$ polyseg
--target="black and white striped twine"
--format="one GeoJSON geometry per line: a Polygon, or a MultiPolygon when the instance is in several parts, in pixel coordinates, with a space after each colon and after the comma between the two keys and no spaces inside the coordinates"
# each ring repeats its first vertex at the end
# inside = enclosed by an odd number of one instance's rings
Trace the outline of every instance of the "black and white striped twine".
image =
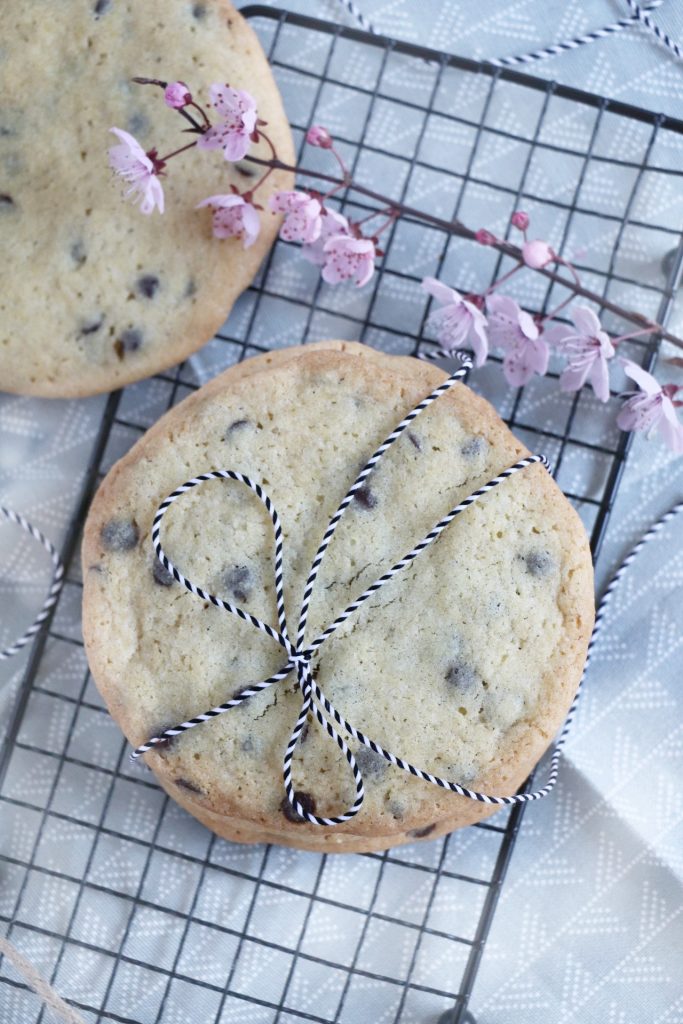
{"type": "MultiPolygon", "coordinates": [[[[653,0],[641,5],[633,0],[625,0],[632,13],[611,23],[573,38],[567,39],[524,54],[500,58],[487,58],[486,62],[497,67],[514,67],[533,63],[577,49],[583,46],[612,36],[624,30],[641,24],[650,32],[679,59],[683,56],[682,48],[649,16],[651,12],[662,6],[664,0],[653,0]]],[[[371,34],[380,34],[375,26],[364,14],[354,0],[336,0],[339,4],[361,29],[371,34]]]]}
{"type": "MultiPolygon", "coordinates": [[[[574,714],[592,652],[610,599],[621,576],[641,548],[683,505],[677,506],[650,529],[626,559],[610,583],[599,606],[582,678],[553,752],[546,784],[538,790],[507,796],[497,796],[472,790],[458,783],[438,777],[387,750],[345,719],[321,690],[311,672],[310,661],[330,636],[372,596],[430,546],[456,517],[495,488],[523,469],[538,464],[548,469],[548,463],[542,455],[533,455],[520,460],[471,493],[440,519],[424,538],[348,605],[334,621],[306,647],[305,634],[310,600],[323,558],[341,519],[356,493],[387,451],[416,417],[466,375],[472,363],[468,356],[461,356],[462,365],[418,404],[396,427],[368,460],[332,517],[313,561],[306,583],[299,619],[296,646],[288,636],[283,589],[283,541],[281,524],[275,505],[260,485],[243,474],[232,470],[215,470],[196,476],[176,489],[161,504],[153,521],[152,542],[158,559],[168,572],[192,594],[254,626],[284,648],[287,660],[282,668],[265,680],[247,685],[226,702],[151,737],[131,754],[132,760],[154,749],[166,747],[171,739],[228,711],[296,671],[302,698],[301,708],[283,757],[283,781],[288,802],[299,816],[316,825],[331,826],[350,820],[361,808],[364,797],[362,776],[354,755],[334,723],[346,734],[407,773],[467,798],[487,804],[507,805],[538,800],[551,792],[557,779],[560,757],[574,714]],[[203,589],[184,576],[164,551],[160,538],[161,524],[168,509],[182,495],[208,480],[233,480],[250,488],[267,510],[273,526],[275,542],[275,585],[278,625],[277,629],[241,608],[203,589]],[[352,770],[356,791],[355,802],[343,813],[333,817],[317,816],[299,802],[292,783],[291,770],[293,755],[310,712],[342,752],[352,770]]],[[[428,358],[452,357],[452,353],[436,350],[428,358]]]]}
{"type": "Polygon", "coordinates": [[[19,526],[43,546],[52,559],[54,569],[51,583],[48,593],[38,614],[27,630],[9,646],[0,651],[0,660],[5,660],[18,653],[35,635],[39,630],[56,602],[63,584],[64,570],[59,554],[53,544],[35,527],[23,516],[11,509],[0,505],[0,516],[9,521],[19,526]]]}

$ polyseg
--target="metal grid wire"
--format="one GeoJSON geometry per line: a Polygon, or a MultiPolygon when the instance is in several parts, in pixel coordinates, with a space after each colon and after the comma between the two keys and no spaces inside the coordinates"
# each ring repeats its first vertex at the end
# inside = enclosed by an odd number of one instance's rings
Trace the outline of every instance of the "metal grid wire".
{"type": "MultiPolygon", "coordinates": [[[[505,270],[504,258],[404,219],[390,228],[382,270],[364,291],[326,289],[283,242],[275,244],[254,286],[241,298],[226,325],[198,357],[109,398],[78,511],[65,545],[69,579],[49,630],[35,643],[0,765],[0,915],[10,938],[89,1022],[242,1022],[252,1024],[466,1021],[469,996],[522,815],[520,807],[442,840],[340,860],[271,847],[240,847],[215,838],[179,810],[145,773],[128,765],[126,744],[107,715],[86,667],[80,629],[81,580],[74,552],[91,491],[113,462],[164,412],[220,369],[269,347],[329,337],[358,338],[391,352],[419,352],[426,313],[418,281],[428,272],[466,290],[505,270]]],[[[679,231],[649,215],[642,194],[681,180],[676,164],[683,124],[548,83],[297,16],[253,6],[247,10],[270,55],[300,147],[307,127],[316,122],[330,126],[358,179],[438,214],[503,232],[514,208],[531,209],[536,230],[569,256],[586,244],[586,255],[575,257],[587,285],[665,322],[683,258],[679,231]],[[645,261],[642,239],[647,234],[660,259],[645,261]]],[[[526,444],[549,455],[556,477],[582,514],[598,552],[629,444],[612,426],[616,398],[603,407],[587,394],[561,395],[556,371],[518,391],[505,389],[496,363],[474,375],[473,385],[490,397],[526,444]]],[[[9,1024],[43,1024],[47,1012],[8,963],[0,969],[0,1018],[9,1024]]],[[[516,295],[531,309],[544,310],[563,297],[557,287],[530,274],[516,295]]],[[[628,342],[628,355],[649,367],[655,356],[656,338],[628,342]]],[[[364,207],[346,197],[344,209],[355,215],[364,207]]],[[[322,154],[306,152],[314,168],[322,154]]]]}

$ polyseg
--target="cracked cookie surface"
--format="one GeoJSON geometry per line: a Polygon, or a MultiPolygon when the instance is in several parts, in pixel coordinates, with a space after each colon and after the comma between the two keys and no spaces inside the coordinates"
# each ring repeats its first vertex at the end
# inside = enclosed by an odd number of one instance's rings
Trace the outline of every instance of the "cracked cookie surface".
{"type": "MultiPolygon", "coordinates": [[[[232,468],[262,483],[277,507],[283,524],[285,593],[290,635],[294,638],[305,579],[328,520],[364,462],[397,422],[444,377],[443,371],[411,359],[383,355],[356,344],[331,342],[264,355],[234,367],[167,414],[110,472],[92,506],[84,542],[84,632],[92,671],[111,711],[134,746],[276,671],[284,661],[280,648],[259,631],[188,594],[178,582],[156,578],[149,537],[158,503],[182,481],[209,469],[232,468]]],[[[592,570],[587,541],[579,518],[544,469],[536,465],[519,473],[455,519],[435,544],[363,606],[322,648],[312,664],[319,684],[347,719],[382,745],[426,770],[490,793],[512,794],[547,747],[562,721],[578,683],[593,619],[592,570]]],[[[356,819],[332,829],[309,825],[283,809],[282,754],[301,704],[292,677],[145,757],[172,797],[219,834],[242,841],[271,841],[319,850],[368,851],[437,836],[489,814],[493,809],[416,780],[364,749],[359,758],[366,789],[366,802],[356,819]]],[[[364,497],[351,503],[326,554],[311,603],[307,639],[313,639],[357,595],[409,549],[460,499],[527,453],[488,404],[459,383],[416,420],[368,478],[364,497]]],[[[234,482],[211,481],[181,497],[164,519],[163,546],[185,576],[275,625],[272,528],[266,512],[250,490],[234,482]]],[[[338,814],[353,801],[352,773],[333,742],[311,721],[298,747],[293,772],[295,788],[318,814],[338,814]]]]}

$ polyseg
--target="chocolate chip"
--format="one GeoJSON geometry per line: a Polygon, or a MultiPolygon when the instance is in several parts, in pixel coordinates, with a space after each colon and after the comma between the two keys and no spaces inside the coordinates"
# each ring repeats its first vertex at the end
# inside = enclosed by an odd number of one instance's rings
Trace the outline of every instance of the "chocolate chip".
{"type": "Polygon", "coordinates": [[[8,208],[14,205],[14,201],[12,197],[8,194],[0,194],[0,207],[4,208],[8,208]]]}
{"type": "Polygon", "coordinates": [[[148,118],[143,112],[136,112],[128,118],[127,128],[130,133],[137,137],[146,135],[150,128],[150,123],[148,118]]]}
{"type": "Polygon", "coordinates": [[[467,459],[475,459],[484,452],[487,446],[487,442],[481,437],[477,436],[473,436],[461,445],[460,451],[463,457],[467,459]]]}
{"type": "Polygon", "coordinates": [[[99,318],[83,321],[82,325],[80,329],[80,334],[84,336],[90,335],[95,333],[102,327],[105,318],[102,313],[99,318]]]}
{"type": "Polygon", "coordinates": [[[87,256],[85,246],[82,241],[78,241],[72,245],[70,249],[70,256],[77,265],[82,265],[86,260],[87,256]]]}
{"type": "Polygon", "coordinates": [[[545,577],[550,575],[555,571],[556,567],[555,561],[548,551],[540,550],[536,550],[528,553],[524,558],[527,572],[536,577],[545,577]]]}
{"type": "Polygon", "coordinates": [[[395,821],[402,821],[405,815],[405,808],[403,804],[396,800],[392,800],[387,807],[395,821]]]}
{"type": "Polygon", "coordinates": [[[135,520],[113,519],[102,526],[100,533],[101,541],[106,549],[116,552],[122,552],[131,550],[136,547],[139,539],[139,532],[135,520]]]}
{"type": "Polygon", "coordinates": [[[383,776],[386,773],[387,763],[385,759],[370,748],[363,746],[355,753],[356,761],[363,776],[364,780],[377,779],[383,776]]]}
{"type": "MultiPolygon", "coordinates": [[[[305,812],[313,814],[316,808],[315,799],[309,794],[303,791],[294,791],[294,799],[301,805],[305,812]]],[[[307,820],[298,814],[285,796],[280,805],[280,809],[287,820],[293,823],[301,823],[307,820]]]]}
{"type": "Polygon", "coordinates": [[[152,573],[154,581],[159,585],[165,587],[171,586],[175,581],[173,575],[155,556],[152,567],[152,573]]]}
{"type": "Polygon", "coordinates": [[[252,590],[253,583],[251,573],[247,566],[242,565],[234,567],[224,573],[224,577],[225,585],[237,601],[243,602],[248,600],[252,590]]]}
{"type": "Polygon", "coordinates": [[[183,778],[178,778],[174,780],[174,781],[177,786],[196,794],[202,794],[202,789],[191,782],[183,778]]]}
{"type": "Polygon", "coordinates": [[[448,668],[445,676],[446,682],[460,690],[470,690],[475,686],[478,681],[478,677],[472,666],[463,661],[454,661],[448,668]]]}
{"type": "Polygon", "coordinates": [[[410,830],[406,834],[407,836],[418,839],[424,838],[430,835],[436,829],[436,822],[421,828],[410,830]]]}
{"type": "Polygon", "coordinates": [[[232,433],[242,430],[246,427],[251,425],[251,421],[243,418],[244,419],[239,419],[232,422],[227,429],[225,436],[226,441],[232,433]]]}
{"type": "Polygon", "coordinates": [[[154,275],[143,275],[138,278],[136,285],[138,292],[147,298],[153,298],[159,287],[159,278],[154,275]]]}
{"type": "Polygon", "coordinates": [[[354,498],[359,505],[365,509],[370,510],[376,507],[378,503],[378,500],[373,492],[367,484],[363,484],[354,494],[354,498]]]}
{"type": "Polygon", "coordinates": [[[113,347],[119,360],[123,360],[126,353],[137,351],[140,347],[142,343],[142,332],[137,329],[126,329],[114,343],[113,347]]]}
{"type": "Polygon", "coordinates": [[[237,163],[233,165],[234,167],[240,175],[246,178],[252,178],[256,177],[256,171],[251,165],[241,163],[237,163]]]}
{"type": "Polygon", "coordinates": [[[205,17],[206,13],[206,6],[202,3],[195,3],[192,8],[192,14],[195,19],[201,20],[205,17]]]}
{"type": "Polygon", "coordinates": [[[93,12],[96,17],[104,13],[109,9],[112,0],[96,0],[93,8],[93,12]]]}
{"type": "Polygon", "coordinates": [[[411,431],[407,431],[407,435],[409,439],[413,445],[418,451],[422,451],[422,444],[419,438],[411,431]]]}
{"type": "Polygon", "coordinates": [[[135,351],[140,348],[142,341],[142,332],[137,329],[130,329],[123,332],[121,339],[125,351],[135,351]]]}

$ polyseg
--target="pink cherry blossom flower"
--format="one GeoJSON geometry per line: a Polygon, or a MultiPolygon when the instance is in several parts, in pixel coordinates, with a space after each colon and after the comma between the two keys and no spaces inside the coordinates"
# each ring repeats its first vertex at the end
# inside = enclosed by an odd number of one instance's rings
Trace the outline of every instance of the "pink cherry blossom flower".
{"type": "Polygon", "coordinates": [[[254,206],[245,200],[243,196],[235,194],[218,195],[211,196],[199,203],[197,209],[208,206],[213,209],[213,235],[218,238],[238,237],[242,240],[244,249],[248,248],[254,243],[260,232],[260,217],[254,206]]]}
{"type": "Polygon", "coordinates": [[[525,264],[533,269],[540,269],[545,266],[554,259],[554,255],[553,251],[547,242],[540,240],[532,240],[524,243],[522,247],[522,257],[525,264]]]}
{"type": "Polygon", "coordinates": [[[133,136],[119,128],[112,128],[111,131],[121,140],[119,145],[111,147],[108,154],[111,168],[130,185],[125,197],[139,195],[141,213],[148,215],[157,207],[160,213],[164,213],[164,192],[158,177],[160,168],[144,150],[133,136]]]}
{"type": "Polygon", "coordinates": [[[320,125],[312,125],[308,130],[306,136],[306,142],[315,147],[328,149],[332,147],[332,138],[328,130],[324,127],[320,125]]]}
{"type": "Polygon", "coordinates": [[[550,327],[543,335],[549,346],[556,346],[567,358],[567,364],[560,377],[560,386],[563,391],[578,391],[589,380],[596,396],[602,402],[609,400],[609,379],[608,360],[614,356],[615,349],[608,335],[601,327],[600,321],[594,312],[587,307],[575,306],[570,316],[575,327],[559,324],[550,327]]]}
{"type": "Polygon", "coordinates": [[[237,90],[227,85],[215,84],[210,87],[211,102],[217,113],[223,117],[221,121],[210,128],[200,137],[197,144],[200,149],[223,149],[225,160],[238,161],[244,158],[250,146],[252,135],[256,128],[257,115],[255,99],[245,90],[237,90]]]}
{"type": "Polygon", "coordinates": [[[322,272],[322,277],[327,283],[334,284],[353,279],[359,288],[367,283],[374,274],[376,250],[374,242],[368,238],[357,238],[344,234],[336,234],[329,238],[323,246],[325,261],[322,272]]]}
{"type": "Polygon", "coordinates": [[[331,208],[322,207],[321,212],[321,228],[319,236],[313,243],[303,245],[301,252],[302,256],[310,262],[319,266],[323,266],[327,259],[324,248],[328,240],[334,237],[342,237],[351,235],[348,219],[331,208]]]}
{"type": "Polygon", "coordinates": [[[488,354],[487,319],[480,309],[473,303],[467,300],[457,291],[444,285],[434,278],[428,277],[422,280],[422,288],[435,298],[442,306],[428,317],[427,326],[435,331],[439,342],[444,349],[451,351],[467,346],[473,350],[476,366],[482,366],[486,361],[488,354]]]}
{"type": "Polygon", "coordinates": [[[269,205],[272,211],[286,214],[285,220],[280,231],[280,236],[287,241],[294,242],[298,241],[308,244],[315,242],[321,234],[322,224],[322,206],[318,200],[303,192],[293,191],[279,191],[269,198],[269,205]]]}
{"type": "Polygon", "coordinates": [[[658,431],[669,448],[676,454],[683,454],[683,425],[678,418],[673,400],[680,388],[673,384],[660,385],[653,376],[630,360],[622,360],[625,372],[638,386],[639,390],[625,393],[626,400],[617,418],[617,424],[620,429],[627,431],[644,431],[649,437],[658,431]]]}
{"type": "Polygon", "coordinates": [[[164,98],[167,105],[173,109],[181,109],[192,101],[192,96],[186,84],[180,81],[168,83],[164,91],[164,98]]]}
{"type": "Polygon", "coordinates": [[[543,376],[548,368],[549,351],[546,343],[539,335],[539,330],[532,317],[519,306],[512,298],[493,293],[488,296],[486,302],[489,330],[489,339],[492,345],[503,348],[505,352],[503,370],[509,385],[516,387],[524,386],[536,374],[543,376]]]}

